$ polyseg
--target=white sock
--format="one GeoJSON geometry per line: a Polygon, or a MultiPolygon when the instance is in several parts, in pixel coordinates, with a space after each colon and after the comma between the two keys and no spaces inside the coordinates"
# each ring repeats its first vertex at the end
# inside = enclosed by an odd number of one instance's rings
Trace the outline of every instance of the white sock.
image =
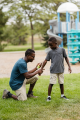
{"type": "Polygon", "coordinates": [[[51,96],[48,96],[48,99],[50,97],[51,99],[51,96]]]}
{"type": "Polygon", "coordinates": [[[65,94],[61,94],[61,97],[65,96],[63,95],[65,94]]]}

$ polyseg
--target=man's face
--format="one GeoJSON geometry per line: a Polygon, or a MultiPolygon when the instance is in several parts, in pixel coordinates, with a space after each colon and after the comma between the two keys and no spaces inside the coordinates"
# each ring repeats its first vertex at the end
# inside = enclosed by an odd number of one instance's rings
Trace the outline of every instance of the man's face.
{"type": "Polygon", "coordinates": [[[33,54],[28,55],[28,61],[31,62],[35,59],[35,53],[31,53],[33,54]]]}
{"type": "Polygon", "coordinates": [[[48,41],[48,45],[49,45],[51,49],[56,49],[57,47],[57,42],[53,43],[52,41],[48,41]]]}

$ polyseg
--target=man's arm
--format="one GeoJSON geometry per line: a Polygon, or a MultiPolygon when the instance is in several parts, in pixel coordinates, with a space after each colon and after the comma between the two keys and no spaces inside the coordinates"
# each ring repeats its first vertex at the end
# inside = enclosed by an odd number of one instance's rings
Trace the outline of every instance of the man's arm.
{"type": "Polygon", "coordinates": [[[38,64],[40,67],[42,63],[38,63],[35,68],[27,72],[31,73],[35,72],[37,69],[38,64]]]}
{"type": "Polygon", "coordinates": [[[37,74],[42,74],[43,70],[44,69],[38,69],[38,70],[32,73],[28,72],[22,74],[26,77],[24,78],[28,79],[31,78],[37,74]]]}
{"type": "Polygon", "coordinates": [[[28,72],[28,73],[32,73],[36,71],[37,69],[37,67],[35,67],[35,68],[29,71],[28,72]]]}
{"type": "Polygon", "coordinates": [[[68,57],[65,58],[67,65],[68,63],[68,69],[70,72],[71,73],[72,72],[71,67],[69,62],[68,57]]]}

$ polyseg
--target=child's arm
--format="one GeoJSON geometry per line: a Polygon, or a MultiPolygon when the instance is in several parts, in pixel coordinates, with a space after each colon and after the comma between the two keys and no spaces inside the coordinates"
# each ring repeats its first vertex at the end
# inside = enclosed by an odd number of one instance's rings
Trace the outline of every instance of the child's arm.
{"type": "MultiPolygon", "coordinates": [[[[42,63],[42,65],[40,69],[41,69],[41,71],[45,70],[43,69],[47,62],[47,60],[44,60],[42,63]]],[[[39,76],[41,75],[40,73],[39,76]]]]}
{"type": "Polygon", "coordinates": [[[71,67],[69,62],[68,57],[65,58],[67,65],[68,63],[68,69],[70,72],[71,73],[72,72],[71,67]]]}
{"type": "Polygon", "coordinates": [[[41,68],[42,70],[47,63],[47,60],[44,60],[42,64],[41,68]]]}

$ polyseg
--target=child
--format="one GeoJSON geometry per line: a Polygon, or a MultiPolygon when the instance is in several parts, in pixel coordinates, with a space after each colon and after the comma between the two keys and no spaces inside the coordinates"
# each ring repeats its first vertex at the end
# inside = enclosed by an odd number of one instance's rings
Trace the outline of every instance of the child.
{"type": "Polygon", "coordinates": [[[63,98],[69,100],[65,97],[67,96],[64,96],[64,84],[63,86],[64,82],[64,73],[63,75],[64,71],[64,57],[68,65],[68,69],[70,72],[71,74],[71,69],[68,58],[67,56],[64,48],[61,48],[57,46],[57,41],[55,37],[51,37],[48,41],[48,43],[51,49],[48,53],[45,60],[44,61],[41,68],[42,70],[43,68],[46,64],[48,60],[49,62],[51,58],[50,74],[50,83],[48,89],[48,94],[47,101],[50,101],[51,99],[51,93],[53,85],[56,84],[57,77],[58,79],[58,83],[60,84],[61,98],[63,98]]]}

